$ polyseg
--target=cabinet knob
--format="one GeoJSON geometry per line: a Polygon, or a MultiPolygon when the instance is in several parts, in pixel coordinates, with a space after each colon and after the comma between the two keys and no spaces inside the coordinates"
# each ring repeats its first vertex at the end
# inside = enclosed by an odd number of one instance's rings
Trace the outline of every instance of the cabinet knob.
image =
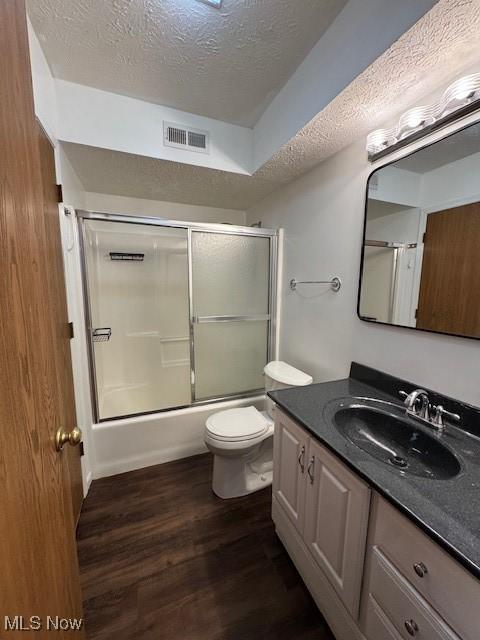
{"type": "Polygon", "coordinates": [[[406,620],[404,624],[407,631],[410,636],[415,636],[417,632],[419,629],[417,623],[412,619],[410,620],[406,620]]]}
{"type": "Polygon", "coordinates": [[[414,563],[413,568],[418,577],[423,578],[428,572],[426,565],[422,562],[418,563],[414,563]]]}

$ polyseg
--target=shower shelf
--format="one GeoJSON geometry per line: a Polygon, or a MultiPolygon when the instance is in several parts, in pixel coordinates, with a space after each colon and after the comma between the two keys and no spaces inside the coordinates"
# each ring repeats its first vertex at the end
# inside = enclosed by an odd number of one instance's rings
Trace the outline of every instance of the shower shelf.
{"type": "Polygon", "coordinates": [[[92,331],[92,338],[93,342],[105,342],[109,341],[111,336],[112,330],[108,327],[101,328],[97,328],[92,331]]]}
{"type": "Polygon", "coordinates": [[[117,252],[110,252],[109,255],[111,260],[116,261],[144,261],[144,253],[117,252]]]}

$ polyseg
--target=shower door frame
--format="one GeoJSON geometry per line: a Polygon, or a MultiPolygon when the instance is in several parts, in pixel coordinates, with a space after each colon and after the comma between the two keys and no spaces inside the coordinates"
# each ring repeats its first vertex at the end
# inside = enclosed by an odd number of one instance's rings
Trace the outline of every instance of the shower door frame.
{"type": "Polygon", "coordinates": [[[268,313],[264,316],[211,316],[206,322],[239,322],[261,320],[268,321],[267,362],[271,360],[276,350],[277,318],[278,254],[278,230],[259,227],[249,227],[236,225],[213,223],[202,223],[171,220],[158,217],[103,213],[84,210],[75,210],[78,222],[80,262],[84,309],[84,316],[87,345],[91,401],[94,420],[98,423],[163,412],[224,401],[257,396],[262,389],[258,389],[197,400],[195,396],[195,348],[194,327],[196,323],[193,305],[193,272],[192,235],[195,231],[228,235],[252,236],[269,238],[269,282],[268,313]],[[183,229],[187,230],[188,288],[191,401],[189,404],[104,418],[100,418],[97,387],[94,346],[92,338],[91,306],[85,248],[85,220],[92,220],[183,229]]]}

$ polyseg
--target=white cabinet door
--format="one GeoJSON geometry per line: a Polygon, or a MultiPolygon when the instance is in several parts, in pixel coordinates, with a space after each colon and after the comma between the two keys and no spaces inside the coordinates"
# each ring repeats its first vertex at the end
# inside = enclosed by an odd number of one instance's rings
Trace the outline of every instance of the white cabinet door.
{"type": "Polygon", "coordinates": [[[306,513],[304,539],[310,552],[325,574],[355,620],[358,616],[358,612],[365,551],[370,499],[370,490],[368,486],[316,441],[310,440],[307,470],[308,475],[307,486],[306,513]]]}
{"type": "Polygon", "coordinates": [[[305,481],[309,439],[305,431],[276,407],[275,420],[274,444],[273,489],[273,496],[283,508],[288,517],[299,532],[303,534],[305,513],[305,494],[306,490],[305,481]]]}

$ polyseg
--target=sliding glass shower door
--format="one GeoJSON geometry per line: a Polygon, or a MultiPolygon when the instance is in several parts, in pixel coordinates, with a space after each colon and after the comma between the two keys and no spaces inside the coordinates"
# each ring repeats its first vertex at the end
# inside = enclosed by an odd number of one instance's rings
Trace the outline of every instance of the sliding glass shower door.
{"type": "Polygon", "coordinates": [[[273,324],[275,288],[276,233],[268,230],[171,222],[153,219],[78,212],[81,232],[87,326],[95,416],[99,421],[169,409],[256,392],[264,387],[263,369],[273,349],[274,329],[273,324]]]}
{"type": "Polygon", "coordinates": [[[187,230],[183,229],[91,220],[85,220],[86,263],[90,305],[90,327],[99,419],[103,419],[148,412],[191,404],[190,369],[188,256],[187,251],[187,230]]]}
{"type": "Polygon", "coordinates": [[[193,313],[194,335],[194,387],[196,400],[204,400],[263,388],[263,371],[268,355],[270,256],[270,238],[196,231],[192,231],[193,313]]]}

